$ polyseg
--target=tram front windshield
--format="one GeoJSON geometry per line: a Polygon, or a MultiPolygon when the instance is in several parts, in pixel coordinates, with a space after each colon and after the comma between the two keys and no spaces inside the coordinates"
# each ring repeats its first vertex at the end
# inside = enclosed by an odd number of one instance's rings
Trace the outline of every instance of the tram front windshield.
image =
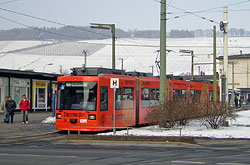
{"type": "Polygon", "coordinates": [[[94,111],[96,110],[97,96],[97,82],[60,82],[58,85],[57,107],[58,110],[81,110],[94,111]]]}

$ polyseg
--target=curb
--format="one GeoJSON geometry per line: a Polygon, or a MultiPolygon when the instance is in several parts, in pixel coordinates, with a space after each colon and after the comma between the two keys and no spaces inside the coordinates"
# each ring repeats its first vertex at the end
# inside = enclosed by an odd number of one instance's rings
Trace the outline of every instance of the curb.
{"type": "Polygon", "coordinates": [[[37,134],[30,135],[24,136],[15,136],[3,138],[1,139],[11,139],[22,138],[26,138],[40,136],[54,134],[58,132],[59,131],[51,131],[53,132],[48,132],[37,134]]]}
{"type": "Polygon", "coordinates": [[[169,142],[182,143],[197,144],[195,138],[191,137],[171,137],[153,136],[108,136],[90,135],[68,135],[67,138],[67,140],[95,140],[112,141],[134,141],[159,142],[169,142]]]}

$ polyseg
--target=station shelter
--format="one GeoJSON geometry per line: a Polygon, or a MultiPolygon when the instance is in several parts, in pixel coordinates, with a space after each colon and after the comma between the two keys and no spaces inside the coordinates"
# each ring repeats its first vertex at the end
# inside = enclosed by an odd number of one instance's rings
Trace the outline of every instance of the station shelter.
{"type": "Polygon", "coordinates": [[[0,102],[1,104],[6,95],[7,96],[11,96],[14,101],[15,99],[15,101],[17,105],[17,109],[19,109],[19,103],[23,96],[25,94],[30,101],[31,106],[31,110],[35,110],[33,111],[40,110],[51,110],[52,108],[52,99],[55,94],[57,86],[56,85],[57,78],[60,74],[55,74],[39,72],[29,71],[14,70],[6,69],[0,69],[0,102]]]}

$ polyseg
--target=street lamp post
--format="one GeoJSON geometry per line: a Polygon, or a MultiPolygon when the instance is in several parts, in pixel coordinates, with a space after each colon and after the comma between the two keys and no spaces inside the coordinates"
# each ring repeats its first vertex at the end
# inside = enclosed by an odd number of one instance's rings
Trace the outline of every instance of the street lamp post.
{"type": "Polygon", "coordinates": [[[190,54],[192,59],[191,60],[191,80],[195,79],[194,78],[194,51],[192,50],[180,50],[179,52],[183,53],[187,53],[190,54]]]}
{"type": "Polygon", "coordinates": [[[43,73],[45,70],[46,66],[51,65],[53,65],[53,63],[47,63],[49,64],[45,64],[43,68],[43,73]]]}
{"type": "Polygon", "coordinates": [[[111,29],[112,37],[112,68],[114,71],[115,67],[115,24],[105,24],[95,23],[91,23],[91,27],[90,25],[91,28],[106,29],[111,29]]]}

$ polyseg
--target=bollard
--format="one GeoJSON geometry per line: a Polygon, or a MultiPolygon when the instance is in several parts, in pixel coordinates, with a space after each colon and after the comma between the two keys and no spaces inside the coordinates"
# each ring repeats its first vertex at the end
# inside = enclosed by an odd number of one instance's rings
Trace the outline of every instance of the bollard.
{"type": "Polygon", "coordinates": [[[179,128],[180,132],[180,136],[182,136],[181,132],[182,128],[179,128]]]}

